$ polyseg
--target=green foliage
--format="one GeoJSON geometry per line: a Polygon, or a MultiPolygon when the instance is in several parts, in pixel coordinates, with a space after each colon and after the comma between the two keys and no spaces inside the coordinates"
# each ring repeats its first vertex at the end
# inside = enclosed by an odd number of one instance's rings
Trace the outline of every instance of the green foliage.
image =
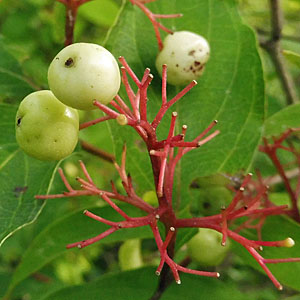
{"type": "Polygon", "coordinates": [[[30,84],[28,79],[24,75],[20,66],[18,62],[5,48],[3,39],[0,38],[0,54],[1,58],[0,63],[0,90],[1,92],[0,97],[0,101],[7,100],[5,101],[15,103],[20,100],[26,95],[33,91],[33,87],[30,84]]]}
{"type": "MultiPolygon", "coordinates": [[[[82,214],[82,208],[80,211],[74,212],[56,220],[48,226],[32,241],[30,246],[24,254],[22,260],[14,274],[10,285],[9,290],[13,289],[15,286],[31,274],[37,271],[58,256],[67,251],[66,246],[68,244],[97,235],[106,230],[108,226],[90,219],[82,214]],[[76,230],[74,230],[74,224],[76,224],[76,230]]],[[[105,244],[135,238],[148,238],[152,236],[148,226],[147,228],[125,229],[115,233],[103,240],[105,244]]],[[[102,215],[111,220],[120,220],[119,215],[109,207],[98,208],[92,207],[90,209],[94,214],[102,215]]],[[[128,207],[126,211],[129,214],[133,216],[136,214],[132,208],[128,207]]]]}
{"type": "Polygon", "coordinates": [[[300,68],[300,54],[294,52],[289,50],[284,50],[286,51],[283,51],[284,56],[293,64],[299,68],[300,68]]]}
{"type": "MultiPolygon", "coordinates": [[[[266,258],[272,258],[276,257],[280,258],[287,257],[298,257],[300,249],[300,235],[299,224],[286,217],[281,217],[275,216],[267,219],[266,223],[263,228],[262,234],[263,238],[268,236],[268,240],[284,240],[287,236],[287,234],[295,240],[295,246],[291,248],[286,248],[264,247],[261,255],[266,258]]],[[[300,290],[300,280],[299,276],[295,276],[295,274],[299,274],[300,270],[300,263],[286,263],[284,264],[269,264],[268,266],[272,272],[281,283],[298,291],[300,290]]],[[[234,251],[243,258],[243,263],[251,266],[260,272],[264,272],[255,261],[244,248],[239,245],[232,243],[234,251]]],[[[244,232],[246,237],[254,240],[256,236],[254,232],[244,232]]]]}
{"type": "MultiPolygon", "coordinates": [[[[62,300],[68,297],[75,300],[84,298],[89,299],[97,299],[102,298],[106,300],[121,299],[127,300],[131,299],[148,300],[152,295],[157,282],[157,277],[153,276],[155,270],[149,267],[132,271],[108,275],[102,277],[96,281],[88,284],[71,288],[66,288],[50,295],[49,297],[43,298],[43,300],[62,300]],[[113,284],[118,281],[117,285],[113,284]]],[[[235,300],[243,298],[247,300],[247,296],[243,295],[232,286],[224,284],[223,282],[216,280],[211,280],[204,277],[192,277],[189,275],[183,277],[184,284],[180,286],[173,284],[163,295],[161,299],[163,300],[180,299],[186,299],[190,300],[195,299],[214,299],[235,300]]]]}
{"type": "Polygon", "coordinates": [[[113,1],[111,0],[95,0],[97,1],[92,1],[81,7],[80,10],[79,15],[83,18],[92,23],[95,25],[106,27],[109,27],[113,25],[113,22],[116,17],[118,13],[119,9],[118,5],[113,1]]]}
{"type": "Polygon", "coordinates": [[[300,112],[300,104],[296,103],[298,104],[291,105],[281,110],[266,120],[265,125],[265,130],[264,132],[267,137],[273,136],[277,136],[289,128],[299,128],[300,126],[300,120],[299,116],[300,112]]]}

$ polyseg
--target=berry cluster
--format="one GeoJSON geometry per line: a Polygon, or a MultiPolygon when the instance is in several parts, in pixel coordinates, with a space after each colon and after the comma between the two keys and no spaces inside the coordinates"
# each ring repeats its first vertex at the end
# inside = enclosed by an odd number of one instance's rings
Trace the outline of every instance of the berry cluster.
{"type": "Polygon", "coordinates": [[[107,50],[99,45],[86,43],[76,43],[68,46],[58,53],[49,66],[48,74],[49,90],[35,92],[27,96],[21,103],[16,116],[16,138],[21,148],[28,154],[41,160],[59,160],[66,157],[72,153],[78,141],[79,121],[77,109],[90,110],[96,108],[93,104],[93,100],[98,99],[101,103],[108,104],[118,91],[120,86],[120,74],[118,65],[112,54],[107,50]]]}

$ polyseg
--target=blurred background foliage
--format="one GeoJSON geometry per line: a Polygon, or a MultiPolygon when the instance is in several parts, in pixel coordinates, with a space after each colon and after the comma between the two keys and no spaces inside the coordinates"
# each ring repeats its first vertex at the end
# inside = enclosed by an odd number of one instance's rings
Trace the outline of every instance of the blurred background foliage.
{"type": "MultiPolygon", "coordinates": [[[[64,35],[64,20],[65,10],[62,4],[52,0],[1,0],[0,5],[0,47],[18,62],[23,77],[29,85],[28,89],[47,88],[47,71],[49,63],[58,51],[63,47],[64,35]]],[[[81,251],[69,251],[61,253],[39,270],[20,282],[12,292],[11,299],[18,300],[35,300],[47,298],[52,292],[68,287],[93,281],[101,275],[120,271],[118,260],[118,251],[123,242],[117,241],[106,244],[98,243],[81,251]]],[[[36,222],[16,232],[0,249],[0,297],[4,295],[14,274],[23,254],[29,246],[31,240],[43,231],[45,227],[59,216],[66,216],[73,211],[79,211],[87,207],[98,207],[103,204],[96,198],[84,198],[80,202],[75,199],[68,201],[48,201],[36,222]]],[[[243,299],[262,300],[286,299],[297,292],[288,288],[281,292],[277,291],[267,277],[244,264],[243,260],[231,253],[217,270],[221,269],[223,286],[217,285],[225,294],[228,287],[232,288],[231,294],[234,299],[234,293],[243,292],[243,299]]],[[[75,41],[84,41],[102,44],[108,31],[117,17],[122,0],[94,0],[84,5],[79,9],[75,32],[75,41]]],[[[84,160],[96,184],[103,189],[109,188],[109,179],[117,179],[117,175],[110,163],[101,160],[87,153],[75,155],[63,163],[67,176],[73,184],[78,184],[73,179],[81,173],[76,163],[79,158],[84,160]]],[[[245,22],[250,25],[257,34],[258,41],[268,38],[271,32],[270,11],[267,0],[239,0],[240,12],[245,22]]],[[[300,0],[281,0],[285,19],[282,35],[282,49],[300,54],[300,0]]],[[[263,63],[266,85],[267,107],[267,116],[271,116],[286,106],[286,98],[270,57],[264,50],[259,49],[263,63]]],[[[92,127],[81,133],[81,137],[111,153],[113,146],[107,130],[103,125],[96,128],[92,127]],[[100,136],[95,134],[99,130],[105,133],[100,136]]],[[[153,240],[145,238],[137,246],[142,248],[144,266],[151,266],[157,264],[158,256],[153,240]]],[[[287,60],[288,68],[300,93],[300,75],[299,66],[287,60]]],[[[1,103],[17,104],[22,100],[23,94],[12,98],[9,93],[0,96],[1,103]]],[[[271,165],[258,155],[257,165],[262,165],[266,176],[275,172],[271,165]]],[[[53,190],[62,189],[62,183],[55,178],[53,190]]],[[[82,120],[92,119],[93,111],[81,115],[82,120]]],[[[0,56],[0,68],[2,63],[4,58],[0,56]]],[[[123,189],[119,180],[118,188],[123,189]]],[[[192,197],[200,197],[192,192],[192,197]]],[[[201,290],[199,290],[199,300],[201,296],[201,290]]],[[[195,263],[190,267],[197,267],[195,263]]],[[[115,280],[112,274],[111,281],[115,280]]]]}
{"type": "MultiPolygon", "coordinates": [[[[240,11],[246,23],[250,25],[257,33],[258,39],[260,41],[270,38],[272,28],[270,14],[270,9],[268,1],[262,1],[240,0],[240,11]]],[[[282,31],[281,44],[283,49],[292,51],[299,54],[300,52],[300,39],[299,35],[300,25],[299,13],[300,9],[300,1],[296,0],[280,1],[283,10],[284,18],[282,31]]],[[[282,89],[280,81],[275,71],[274,66],[268,54],[262,49],[260,50],[261,55],[264,66],[264,71],[266,82],[266,93],[268,106],[267,109],[267,116],[270,116],[281,109],[286,106],[286,95],[282,89]]],[[[291,63],[287,60],[288,67],[294,79],[299,93],[300,81],[299,67],[295,64],[291,63]]]]}

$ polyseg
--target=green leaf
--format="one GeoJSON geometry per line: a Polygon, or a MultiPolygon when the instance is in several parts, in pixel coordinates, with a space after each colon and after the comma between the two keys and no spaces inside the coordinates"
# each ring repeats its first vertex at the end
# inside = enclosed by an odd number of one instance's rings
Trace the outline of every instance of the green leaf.
{"type": "MultiPolygon", "coordinates": [[[[0,145],[2,146],[5,144],[14,144],[16,148],[18,147],[16,143],[15,136],[15,117],[18,107],[16,106],[0,103],[0,110],[1,114],[0,123],[1,132],[0,139],[0,145]]],[[[4,156],[3,156],[3,152],[0,152],[0,157],[4,156]]],[[[0,162],[2,162],[1,158],[0,162]]]]}
{"type": "Polygon", "coordinates": [[[97,280],[87,284],[79,286],[75,286],[63,289],[50,295],[49,297],[43,298],[43,300],[48,300],[70,299],[74,300],[79,299],[87,299],[91,300],[95,299],[116,300],[114,299],[130,300],[135,299],[142,300],[146,300],[150,299],[156,287],[158,278],[155,274],[155,269],[150,267],[136,270],[114,274],[110,274],[102,276],[97,280]]]}
{"type": "Polygon", "coordinates": [[[287,298],[284,299],[286,300],[300,300],[300,294],[298,294],[287,298]]]}
{"type": "MultiPolygon", "coordinates": [[[[24,254],[21,262],[14,273],[9,289],[10,291],[19,283],[31,274],[40,269],[59,255],[67,251],[79,251],[77,248],[72,250],[67,250],[65,245],[75,242],[87,239],[97,235],[109,228],[109,226],[89,218],[82,213],[82,210],[69,214],[55,221],[45,228],[32,242],[24,254]]],[[[101,241],[101,243],[109,243],[136,238],[147,238],[152,237],[152,231],[147,227],[142,227],[138,228],[132,228],[120,230],[108,236],[101,241]]],[[[122,220],[119,215],[110,207],[104,207],[100,208],[91,207],[90,210],[94,213],[107,219],[113,221],[122,220]]],[[[140,216],[132,206],[126,206],[125,209],[126,213],[131,216],[140,216]]]]}
{"type": "Polygon", "coordinates": [[[11,275],[7,272],[3,272],[1,269],[0,274],[0,297],[3,297],[7,286],[8,286],[11,278],[11,275]]]}
{"type": "MultiPolygon", "coordinates": [[[[130,300],[134,299],[143,300],[149,300],[154,293],[157,287],[157,278],[154,273],[155,269],[149,267],[131,271],[106,275],[93,282],[84,285],[65,288],[42,299],[45,300],[56,300],[73,299],[71,300],[87,299],[91,300],[96,299],[114,300],[115,299],[130,300]]],[[[174,283],[163,293],[161,300],[178,299],[185,299],[189,300],[200,299],[217,299],[228,300],[249,299],[236,288],[217,279],[191,275],[181,274],[182,284],[178,286],[174,283]]]]}
{"type": "Polygon", "coordinates": [[[265,124],[264,133],[265,137],[275,136],[279,135],[289,128],[299,128],[300,126],[300,103],[296,104],[290,105],[280,111],[276,113],[266,120],[265,124]]]}
{"type": "Polygon", "coordinates": [[[0,38],[0,58],[1,56],[0,65],[0,100],[6,99],[10,99],[14,103],[21,100],[25,96],[34,90],[34,89],[29,82],[24,76],[17,60],[5,49],[4,44],[0,38]]]}
{"type": "Polygon", "coordinates": [[[96,1],[92,1],[87,3],[80,8],[79,12],[79,16],[83,17],[87,20],[99,26],[104,26],[108,27],[112,25],[118,13],[119,8],[118,7],[114,1],[110,0],[98,0],[96,1]]]}
{"type": "MultiPolygon", "coordinates": [[[[189,126],[186,140],[192,140],[214,120],[218,119],[220,123],[217,127],[221,132],[217,137],[199,149],[193,150],[182,159],[181,174],[178,183],[181,187],[181,201],[185,204],[189,200],[185,191],[193,178],[220,172],[232,172],[249,167],[261,136],[262,127],[264,116],[264,84],[261,63],[257,50],[257,42],[253,32],[243,24],[237,9],[237,2],[232,0],[221,1],[215,0],[194,1],[166,0],[147,4],[154,13],[184,13],[182,18],[161,21],[164,25],[177,31],[182,30],[189,30],[202,35],[208,40],[211,46],[211,56],[203,76],[199,80],[199,84],[180,100],[165,117],[158,129],[159,138],[165,138],[168,131],[171,111],[177,111],[179,115],[178,120],[178,130],[184,123],[189,126]]],[[[161,103],[161,82],[155,68],[155,58],[158,51],[153,29],[150,22],[137,7],[133,7],[128,1],[124,6],[117,23],[108,37],[106,45],[116,57],[123,55],[133,70],[141,77],[145,68],[150,67],[154,75],[154,79],[149,91],[148,103],[149,119],[153,119],[161,103]]],[[[153,189],[153,183],[150,164],[146,149],[141,144],[139,137],[130,129],[119,126],[114,122],[109,122],[116,145],[117,158],[120,154],[121,145],[126,141],[128,148],[128,164],[131,175],[143,190],[153,189]]],[[[172,98],[181,88],[168,86],[168,99],[172,98]]],[[[126,95],[122,89],[121,96],[126,100],[126,95]]]]}
{"type": "Polygon", "coordinates": [[[234,300],[238,300],[243,299],[248,300],[247,295],[241,293],[237,287],[232,285],[232,283],[226,282],[226,283],[219,279],[187,274],[180,275],[182,283],[180,286],[174,283],[167,289],[161,298],[162,300],[185,299],[189,300],[200,299],[211,299],[234,300]]]}
{"type": "MultiPolygon", "coordinates": [[[[264,247],[263,252],[259,253],[266,258],[279,258],[300,257],[300,225],[287,217],[273,216],[274,217],[269,217],[264,225],[262,233],[263,240],[273,241],[286,239],[287,237],[291,237],[295,242],[295,246],[291,248],[271,247],[264,247]]],[[[269,264],[267,266],[283,286],[287,286],[299,291],[300,291],[300,262],[289,263],[269,264]]],[[[242,257],[244,263],[251,266],[265,274],[260,266],[242,246],[233,243],[234,247],[233,248],[236,253],[242,257]]],[[[249,232],[245,232],[244,236],[250,239],[257,240],[257,236],[249,232]]]]}
{"type": "Polygon", "coordinates": [[[16,143],[14,129],[15,116],[17,108],[14,106],[0,104],[0,112],[1,116],[0,125],[1,134],[0,141],[0,182],[1,186],[0,195],[0,247],[5,240],[17,230],[34,221],[39,214],[44,204],[43,201],[34,199],[34,195],[47,192],[50,188],[53,180],[53,175],[56,170],[57,163],[41,162],[35,159],[30,158],[21,151],[16,143]]]}
{"type": "MultiPolygon", "coordinates": [[[[30,158],[19,149],[16,149],[0,164],[0,181],[1,185],[0,198],[0,216],[1,220],[0,227],[0,245],[15,231],[34,221],[39,214],[45,202],[34,198],[35,194],[45,194],[50,188],[57,163],[44,163],[30,158]]],[[[9,148],[3,147],[7,150],[9,148]]]]}
{"type": "Polygon", "coordinates": [[[300,54],[294,52],[289,50],[283,50],[283,53],[287,60],[299,68],[300,68],[300,54]]]}

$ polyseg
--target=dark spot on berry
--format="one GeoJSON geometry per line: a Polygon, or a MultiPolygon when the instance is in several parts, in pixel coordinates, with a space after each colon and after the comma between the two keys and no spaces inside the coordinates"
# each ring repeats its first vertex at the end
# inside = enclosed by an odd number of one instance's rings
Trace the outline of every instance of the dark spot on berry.
{"type": "Polygon", "coordinates": [[[56,144],[57,140],[57,139],[55,139],[54,141],[56,144]]]}
{"type": "Polygon", "coordinates": [[[22,118],[20,116],[17,120],[17,126],[20,126],[22,118]]]}
{"type": "Polygon", "coordinates": [[[92,85],[89,87],[94,88],[94,86],[92,85]]]}
{"type": "Polygon", "coordinates": [[[175,52],[173,51],[172,50],[171,55],[175,55],[175,52]]]}
{"type": "Polygon", "coordinates": [[[57,60],[59,60],[59,57],[54,58],[57,60]]]}
{"type": "Polygon", "coordinates": [[[179,64],[176,64],[176,67],[179,67],[179,64]]]}
{"type": "Polygon", "coordinates": [[[194,64],[196,66],[200,65],[201,63],[197,61],[195,61],[194,64]]]}
{"type": "Polygon", "coordinates": [[[72,58],[68,58],[65,62],[65,66],[68,67],[72,67],[74,63],[74,60],[72,58]]]}
{"type": "Polygon", "coordinates": [[[195,50],[190,50],[192,51],[189,51],[188,55],[191,56],[193,56],[195,54],[195,50]]]}
{"type": "Polygon", "coordinates": [[[204,67],[204,65],[201,65],[196,69],[199,73],[204,67]]]}

